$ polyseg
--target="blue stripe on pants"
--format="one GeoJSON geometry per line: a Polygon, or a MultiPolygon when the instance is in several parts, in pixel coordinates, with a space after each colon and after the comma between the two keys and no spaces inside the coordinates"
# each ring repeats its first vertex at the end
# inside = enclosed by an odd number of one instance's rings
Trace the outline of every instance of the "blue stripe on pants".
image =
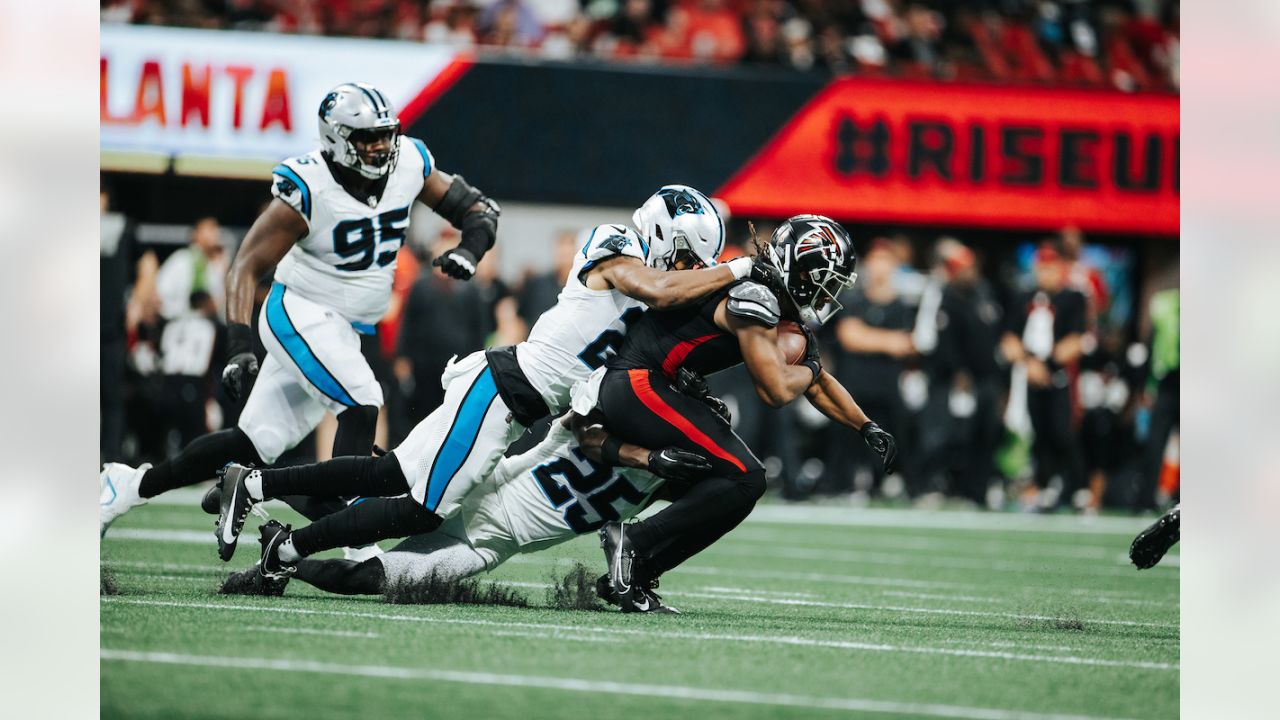
{"type": "Polygon", "coordinates": [[[490,368],[486,367],[473,382],[462,402],[445,439],[438,451],[431,467],[424,504],[428,510],[436,510],[447,487],[471,453],[488,410],[497,395],[496,385],[490,368]]]}
{"type": "Polygon", "coordinates": [[[284,308],[283,301],[285,286],[274,282],[266,302],[266,318],[269,329],[288,355],[307,379],[326,396],[337,402],[350,407],[359,405],[327,369],[312,350],[307,342],[297,331],[284,308]]]}

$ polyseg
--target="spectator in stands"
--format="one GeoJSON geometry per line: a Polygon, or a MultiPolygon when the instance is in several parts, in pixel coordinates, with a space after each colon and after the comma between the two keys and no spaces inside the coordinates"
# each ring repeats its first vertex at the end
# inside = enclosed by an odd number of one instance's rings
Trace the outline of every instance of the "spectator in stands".
{"type": "Polygon", "coordinates": [[[935,74],[943,58],[941,42],[944,22],[942,15],[915,1],[908,6],[900,35],[887,47],[890,57],[906,64],[908,68],[916,72],[928,75],[935,74]]]}
{"type": "Polygon", "coordinates": [[[542,38],[543,28],[531,10],[520,0],[499,0],[481,12],[478,24],[480,31],[480,44],[503,47],[532,47],[542,38]]]}
{"type": "Polygon", "coordinates": [[[519,314],[517,301],[508,285],[499,277],[498,270],[501,253],[500,246],[489,250],[481,261],[471,282],[476,288],[484,307],[482,318],[484,325],[482,329],[483,347],[517,344],[527,337],[527,326],[519,314]]]}
{"type": "Polygon", "coordinates": [[[693,57],[720,63],[735,62],[741,58],[745,50],[745,41],[740,18],[729,9],[725,0],[695,0],[688,11],[688,43],[693,57]]]}
{"type": "Polygon", "coordinates": [[[130,280],[149,276],[153,279],[156,261],[153,253],[140,254],[136,240],[134,223],[111,207],[111,195],[104,184],[100,191],[100,457],[103,462],[122,461],[125,426],[125,386],[128,332],[130,326],[136,327],[139,311],[135,309],[131,323],[125,311],[130,280]]]}
{"type": "Polygon", "coordinates": [[[781,25],[783,4],[778,0],[754,0],[743,20],[743,27],[746,49],[743,58],[744,62],[763,64],[780,64],[784,62],[785,54],[781,25]]]}
{"type": "Polygon", "coordinates": [[[225,279],[228,267],[228,258],[223,243],[223,233],[218,221],[212,217],[203,217],[192,226],[189,245],[172,253],[161,266],[156,281],[156,290],[159,296],[162,316],[167,319],[172,319],[186,313],[190,308],[190,299],[193,293],[204,290],[210,296],[220,318],[225,308],[225,279]]]}
{"type": "Polygon", "coordinates": [[[619,54],[635,54],[648,45],[650,38],[657,30],[651,0],[625,0],[619,10],[609,23],[609,32],[617,41],[620,47],[615,51],[619,54]]]}
{"type": "Polygon", "coordinates": [[[1028,388],[1027,407],[1035,437],[1032,448],[1035,470],[1036,488],[1029,489],[1029,494],[1039,492],[1038,496],[1026,498],[1044,509],[1051,509],[1068,500],[1074,492],[1084,486],[1084,468],[1073,422],[1072,391],[1085,328],[1086,300],[1082,294],[1068,286],[1067,263],[1052,243],[1045,242],[1037,251],[1034,262],[1035,288],[1018,299],[1010,310],[1008,329],[1001,342],[1001,348],[1008,361],[1025,367],[1028,388]]]}
{"type": "MultiPolygon", "coordinates": [[[[1143,452],[1142,484],[1134,499],[1135,511],[1155,508],[1157,501],[1156,494],[1166,449],[1172,434],[1180,425],[1180,291],[1176,287],[1155,293],[1149,303],[1151,329],[1150,350],[1150,372],[1143,401],[1150,409],[1150,419],[1143,452]]],[[[1167,503],[1169,498],[1160,498],[1167,503]]]]}
{"type": "Polygon", "coordinates": [[[530,276],[524,281],[518,294],[519,313],[527,326],[531,327],[544,312],[556,304],[560,292],[564,285],[573,262],[574,256],[580,246],[577,233],[570,230],[563,230],[556,235],[553,247],[553,267],[545,272],[530,276]]]}
{"type": "Polygon", "coordinates": [[[167,455],[172,456],[196,438],[209,432],[210,428],[207,418],[216,380],[212,361],[219,338],[218,308],[207,290],[197,289],[190,294],[188,309],[165,322],[160,339],[160,356],[162,380],[157,417],[161,418],[164,424],[167,455]]]}
{"type": "Polygon", "coordinates": [[[441,3],[433,3],[431,10],[431,19],[423,29],[423,38],[426,43],[446,44],[458,47],[469,47],[476,44],[478,37],[475,8],[465,0],[446,0],[441,3]]]}
{"type": "MultiPolygon", "coordinates": [[[[439,379],[448,360],[454,355],[461,356],[483,348],[486,329],[493,325],[493,319],[485,317],[487,309],[476,283],[456,281],[437,271],[421,273],[409,292],[401,320],[395,371],[396,378],[409,396],[409,415],[412,423],[418,422],[438,406],[444,398],[439,379]]],[[[432,257],[457,244],[457,231],[447,225],[431,246],[432,257]]]]}
{"type": "MultiPolygon", "coordinates": [[[[907,421],[898,382],[908,360],[916,354],[911,335],[915,312],[899,297],[893,281],[898,262],[888,242],[878,238],[859,263],[857,284],[840,299],[844,306],[835,322],[837,346],[835,373],[838,380],[857,398],[860,405],[870,416],[876,417],[889,432],[901,435],[907,421]]],[[[862,446],[847,442],[834,435],[827,444],[829,452],[824,464],[830,469],[824,485],[829,492],[870,491],[874,480],[881,479],[884,473],[872,453],[862,446]]],[[[839,429],[833,425],[832,432],[838,435],[839,429]]]]}
{"type": "MultiPolygon", "coordinates": [[[[981,275],[974,252],[956,239],[942,238],[936,248],[936,277],[940,284],[936,305],[923,300],[913,336],[914,344],[925,357],[925,365],[930,380],[929,401],[936,423],[946,428],[945,451],[951,458],[932,458],[933,465],[946,465],[952,474],[949,492],[980,505],[986,504],[988,488],[994,476],[994,455],[1002,438],[1000,410],[1003,381],[1002,367],[997,361],[997,350],[1003,325],[1003,315],[992,287],[981,275]]],[[[926,419],[920,435],[925,436],[935,424],[926,419]]],[[[926,456],[941,449],[921,447],[918,452],[926,456]]]]}

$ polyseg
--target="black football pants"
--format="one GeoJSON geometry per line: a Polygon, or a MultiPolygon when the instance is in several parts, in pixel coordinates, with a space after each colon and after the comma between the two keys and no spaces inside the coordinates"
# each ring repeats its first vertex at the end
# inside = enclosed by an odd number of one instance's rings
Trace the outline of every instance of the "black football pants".
{"type": "Polygon", "coordinates": [[[643,574],[654,578],[714,543],[748,516],[765,489],[765,472],[760,462],[724,419],[702,402],[678,392],[662,373],[646,370],[609,370],[602,382],[599,405],[609,432],[630,443],[654,449],[672,446],[700,454],[712,464],[712,474],[696,482],[667,508],[627,528],[633,548],[642,559],[643,574]]]}

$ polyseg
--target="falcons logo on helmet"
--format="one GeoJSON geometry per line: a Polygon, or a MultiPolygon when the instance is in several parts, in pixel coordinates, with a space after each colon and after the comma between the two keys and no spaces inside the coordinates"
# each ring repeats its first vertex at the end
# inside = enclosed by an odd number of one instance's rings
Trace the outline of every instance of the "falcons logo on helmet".
{"type": "Polygon", "coordinates": [[[825,224],[815,226],[798,239],[795,246],[795,255],[797,259],[816,252],[822,254],[825,260],[839,264],[843,259],[843,248],[831,227],[825,224]]]}

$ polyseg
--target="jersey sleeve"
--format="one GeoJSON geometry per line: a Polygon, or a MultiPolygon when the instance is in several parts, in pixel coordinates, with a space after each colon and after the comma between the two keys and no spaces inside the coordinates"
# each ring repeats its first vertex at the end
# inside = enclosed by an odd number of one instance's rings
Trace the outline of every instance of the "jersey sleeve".
{"type": "Polygon", "coordinates": [[[584,275],[601,262],[616,256],[633,257],[645,261],[647,254],[647,245],[635,230],[622,225],[600,225],[593,230],[581,250],[582,262],[577,274],[578,279],[581,283],[584,275]]]}
{"type": "MultiPolygon", "coordinates": [[[[435,167],[434,157],[421,139],[404,136],[407,143],[412,146],[412,150],[416,156],[420,157],[423,164],[422,177],[425,179],[432,173],[435,167]]],[[[410,149],[405,147],[402,152],[410,149]]]]}
{"type": "Polygon", "coordinates": [[[291,160],[286,160],[275,167],[272,172],[272,195],[288,205],[298,212],[310,226],[312,214],[312,194],[310,186],[291,160]]]}

